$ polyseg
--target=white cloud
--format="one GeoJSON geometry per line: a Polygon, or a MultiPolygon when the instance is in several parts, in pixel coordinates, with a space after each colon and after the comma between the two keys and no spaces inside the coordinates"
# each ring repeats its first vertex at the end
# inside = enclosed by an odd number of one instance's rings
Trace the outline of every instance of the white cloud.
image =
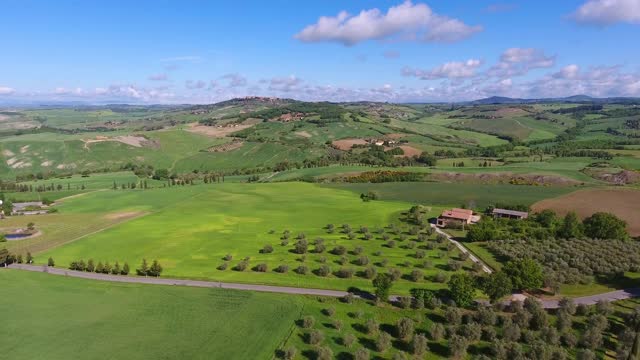
{"type": "Polygon", "coordinates": [[[299,89],[299,87],[303,82],[303,80],[292,75],[288,77],[277,77],[270,80],[268,89],[274,91],[289,92],[294,91],[299,89]]]}
{"type": "Polygon", "coordinates": [[[14,93],[15,93],[15,89],[14,89],[10,87],[2,86],[0,86],[0,95],[10,95],[14,93]]]}
{"type": "Polygon", "coordinates": [[[545,68],[549,68],[555,66],[555,56],[547,56],[542,50],[533,48],[509,48],[503,52],[498,63],[488,70],[487,75],[500,78],[506,78],[523,75],[534,69],[545,68]]]}
{"type": "Polygon", "coordinates": [[[571,16],[575,21],[580,23],[605,26],[620,22],[629,23],[640,24],[640,1],[636,0],[589,0],[577,9],[571,16]]]}
{"type": "Polygon", "coordinates": [[[482,62],[477,59],[470,59],[463,62],[449,62],[429,70],[412,69],[407,67],[402,70],[403,75],[417,77],[424,80],[447,79],[461,79],[474,77],[476,74],[476,70],[481,66],[482,62]]]}
{"type": "Polygon", "coordinates": [[[358,15],[351,15],[345,11],[341,11],[337,16],[323,16],[318,19],[317,23],[307,26],[293,37],[304,42],[338,42],[348,46],[369,40],[396,39],[435,42],[452,42],[464,39],[482,30],[482,26],[468,26],[461,21],[434,13],[428,5],[420,3],[414,4],[409,0],[401,4],[389,8],[386,14],[376,8],[361,11],[358,15]]]}
{"type": "Polygon", "coordinates": [[[148,80],[155,81],[167,81],[168,79],[168,77],[166,73],[159,73],[157,74],[153,74],[148,77],[148,80]]]}
{"type": "Polygon", "coordinates": [[[246,86],[248,82],[247,79],[243,76],[237,73],[232,73],[221,76],[223,77],[221,78],[227,80],[228,84],[227,86],[231,88],[238,87],[242,87],[246,86]]]}

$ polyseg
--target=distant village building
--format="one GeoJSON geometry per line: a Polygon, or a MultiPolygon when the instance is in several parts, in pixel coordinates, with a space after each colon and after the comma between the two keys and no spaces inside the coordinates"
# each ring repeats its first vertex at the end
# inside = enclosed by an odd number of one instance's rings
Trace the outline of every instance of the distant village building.
{"type": "Polygon", "coordinates": [[[480,215],[474,215],[472,210],[466,209],[454,208],[452,209],[443,211],[441,215],[437,219],[437,226],[441,227],[462,226],[478,222],[480,219],[480,215]]]}
{"type": "Polygon", "coordinates": [[[528,212],[516,211],[515,210],[499,209],[497,208],[492,210],[492,215],[496,218],[503,218],[516,219],[520,220],[523,219],[527,219],[529,215],[528,212]]]}

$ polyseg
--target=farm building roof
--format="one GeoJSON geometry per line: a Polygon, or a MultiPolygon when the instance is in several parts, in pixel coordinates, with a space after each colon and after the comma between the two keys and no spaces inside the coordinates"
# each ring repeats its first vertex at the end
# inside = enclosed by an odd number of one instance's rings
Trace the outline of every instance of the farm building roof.
{"type": "Polygon", "coordinates": [[[442,212],[441,217],[451,218],[465,220],[469,220],[472,216],[474,211],[466,209],[455,208],[450,210],[446,210],[442,212]]]}
{"type": "Polygon", "coordinates": [[[493,209],[493,214],[497,214],[515,216],[526,218],[528,217],[528,212],[517,211],[513,210],[503,209],[499,209],[495,208],[497,209],[493,209]]]}

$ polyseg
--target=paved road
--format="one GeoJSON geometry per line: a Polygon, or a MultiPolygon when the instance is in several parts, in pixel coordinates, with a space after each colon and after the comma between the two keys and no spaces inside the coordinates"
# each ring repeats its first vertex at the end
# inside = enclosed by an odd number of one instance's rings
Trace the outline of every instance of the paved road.
{"type": "Polygon", "coordinates": [[[230,289],[282,293],[289,294],[312,295],[339,297],[345,296],[348,292],[330,290],[288,287],[259,285],[206,281],[179,279],[114,275],[85,272],[50,267],[39,265],[17,264],[8,265],[9,268],[37,272],[45,272],[50,274],[97,280],[116,282],[183,286],[230,289]]]}
{"type": "MultiPolygon", "coordinates": [[[[218,282],[180,279],[145,277],[110,275],[69,270],[38,265],[18,264],[13,264],[8,267],[14,269],[37,272],[43,272],[55,275],[97,280],[115,282],[183,286],[210,288],[218,288],[251,291],[267,292],[288,294],[339,297],[349,294],[344,291],[290,287],[218,282]]],[[[579,297],[573,299],[576,304],[581,304],[592,305],[601,300],[612,301],[640,297],[640,288],[620,290],[591,296],[579,297]]],[[[554,309],[558,307],[558,300],[544,300],[540,302],[545,309],[554,309]]],[[[372,299],[371,295],[367,293],[362,293],[354,295],[363,298],[372,299]]],[[[396,301],[399,296],[393,294],[388,300],[396,301]]]]}
{"type": "Polygon", "coordinates": [[[443,235],[459,249],[463,253],[468,253],[470,258],[473,262],[478,263],[482,265],[482,270],[487,273],[490,274],[494,271],[478,258],[474,255],[465,247],[459,242],[455,240],[448,234],[433,224],[430,226],[439,234],[443,235]]]}
{"type": "MultiPolygon", "coordinates": [[[[612,301],[621,300],[633,298],[640,297],[640,288],[633,288],[631,289],[626,289],[620,290],[589,296],[574,298],[573,299],[576,304],[592,305],[596,304],[599,300],[612,301]]],[[[551,309],[558,308],[558,300],[542,300],[542,304],[544,308],[551,309]]]]}

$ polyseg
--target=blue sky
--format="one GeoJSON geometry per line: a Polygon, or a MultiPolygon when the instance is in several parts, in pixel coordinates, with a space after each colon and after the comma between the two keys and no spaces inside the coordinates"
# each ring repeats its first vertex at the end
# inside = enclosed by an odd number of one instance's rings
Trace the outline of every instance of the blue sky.
{"type": "Polygon", "coordinates": [[[337,1],[329,0],[287,1],[63,1],[2,0],[0,4],[2,34],[0,40],[0,99],[29,101],[78,100],[90,102],[120,101],[135,103],[208,103],[239,96],[257,95],[287,97],[307,100],[446,101],[466,100],[495,95],[519,97],[546,97],[585,94],[596,96],[640,96],[640,49],[637,44],[640,33],[640,0],[486,1],[431,0],[427,1],[337,1]]]}

